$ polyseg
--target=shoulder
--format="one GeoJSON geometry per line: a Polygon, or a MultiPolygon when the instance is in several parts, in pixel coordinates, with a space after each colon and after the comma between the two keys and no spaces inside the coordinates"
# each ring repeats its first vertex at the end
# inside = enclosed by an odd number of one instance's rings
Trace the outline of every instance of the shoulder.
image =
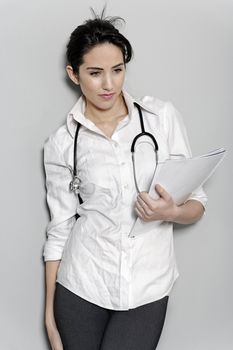
{"type": "Polygon", "coordinates": [[[156,113],[156,112],[160,112],[163,111],[166,106],[167,101],[164,101],[154,96],[146,95],[141,97],[140,96],[139,100],[143,106],[147,108],[156,113]]]}
{"type": "Polygon", "coordinates": [[[73,142],[73,139],[67,128],[67,124],[65,123],[53,131],[45,141],[44,144],[44,154],[51,158],[55,157],[59,157],[60,159],[64,160],[64,156],[66,158],[67,153],[71,153],[69,151],[72,146],[73,142]]]}
{"type": "Polygon", "coordinates": [[[61,149],[65,146],[67,142],[70,143],[72,143],[72,138],[70,134],[67,129],[67,125],[65,123],[59,127],[52,132],[47,138],[44,143],[44,146],[54,144],[60,149],[61,149]]]}
{"type": "Polygon", "coordinates": [[[160,117],[168,117],[173,115],[177,113],[178,112],[172,102],[168,100],[163,100],[158,98],[154,96],[147,95],[139,98],[138,100],[141,106],[152,113],[156,114],[160,117]]]}
{"type": "Polygon", "coordinates": [[[150,114],[155,115],[158,117],[161,127],[167,131],[171,128],[175,126],[177,124],[183,124],[183,120],[181,115],[179,111],[178,111],[173,103],[169,100],[163,100],[158,98],[154,96],[150,96],[146,95],[137,100],[141,106],[144,110],[150,114]]]}

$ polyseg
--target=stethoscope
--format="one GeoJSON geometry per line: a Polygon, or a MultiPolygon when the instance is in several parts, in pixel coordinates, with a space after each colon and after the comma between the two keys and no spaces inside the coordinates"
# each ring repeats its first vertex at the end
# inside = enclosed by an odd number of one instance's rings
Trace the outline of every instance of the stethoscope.
{"type": "MultiPolygon", "coordinates": [[[[154,136],[150,133],[145,131],[142,113],[141,108],[135,101],[134,104],[137,108],[139,113],[140,124],[141,128],[141,133],[137,134],[132,141],[131,150],[132,159],[134,176],[136,190],[137,190],[138,194],[140,191],[138,187],[136,175],[135,158],[136,143],[140,137],[145,136],[149,137],[152,140],[154,148],[155,154],[155,167],[154,171],[155,173],[157,167],[158,161],[158,144],[154,136]]],[[[82,202],[82,200],[79,193],[79,189],[80,181],[77,175],[76,159],[77,153],[77,145],[78,135],[81,125],[78,121],[75,134],[74,141],[73,163],[72,181],[70,183],[70,191],[74,192],[74,194],[78,195],[81,202],[82,202]]]]}

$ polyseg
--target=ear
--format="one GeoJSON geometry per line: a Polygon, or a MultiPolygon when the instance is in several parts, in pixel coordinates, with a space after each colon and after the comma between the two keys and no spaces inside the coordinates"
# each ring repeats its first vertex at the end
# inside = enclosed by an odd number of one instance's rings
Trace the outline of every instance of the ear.
{"type": "Polygon", "coordinates": [[[73,70],[72,66],[71,65],[67,65],[66,67],[66,71],[70,79],[77,85],[79,84],[78,76],[77,75],[73,70]]]}

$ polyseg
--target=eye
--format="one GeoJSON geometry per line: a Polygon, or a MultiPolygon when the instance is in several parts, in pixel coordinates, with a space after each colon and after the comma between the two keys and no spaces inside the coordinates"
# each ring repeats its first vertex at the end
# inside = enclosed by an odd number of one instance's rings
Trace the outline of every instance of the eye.
{"type": "Polygon", "coordinates": [[[122,71],[122,68],[118,68],[113,71],[117,73],[118,73],[122,71]]]}
{"type": "Polygon", "coordinates": [[[97,76],[101,73],[98,71],[94,71],[96,72],[91,72],[90,75],[93,76],[97,76]]]}

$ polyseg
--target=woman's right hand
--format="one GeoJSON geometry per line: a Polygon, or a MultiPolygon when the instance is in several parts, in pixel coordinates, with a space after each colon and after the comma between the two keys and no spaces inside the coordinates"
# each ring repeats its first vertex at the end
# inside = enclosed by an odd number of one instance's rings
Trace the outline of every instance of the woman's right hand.
{"type": "Polygon", "coordinates": [[[54,325],[52,326],[47,326],[47,332],[49,340],[51,347],[52,350],[63,350],[63,347],[60,335],[56,326],[54,325]]]}

